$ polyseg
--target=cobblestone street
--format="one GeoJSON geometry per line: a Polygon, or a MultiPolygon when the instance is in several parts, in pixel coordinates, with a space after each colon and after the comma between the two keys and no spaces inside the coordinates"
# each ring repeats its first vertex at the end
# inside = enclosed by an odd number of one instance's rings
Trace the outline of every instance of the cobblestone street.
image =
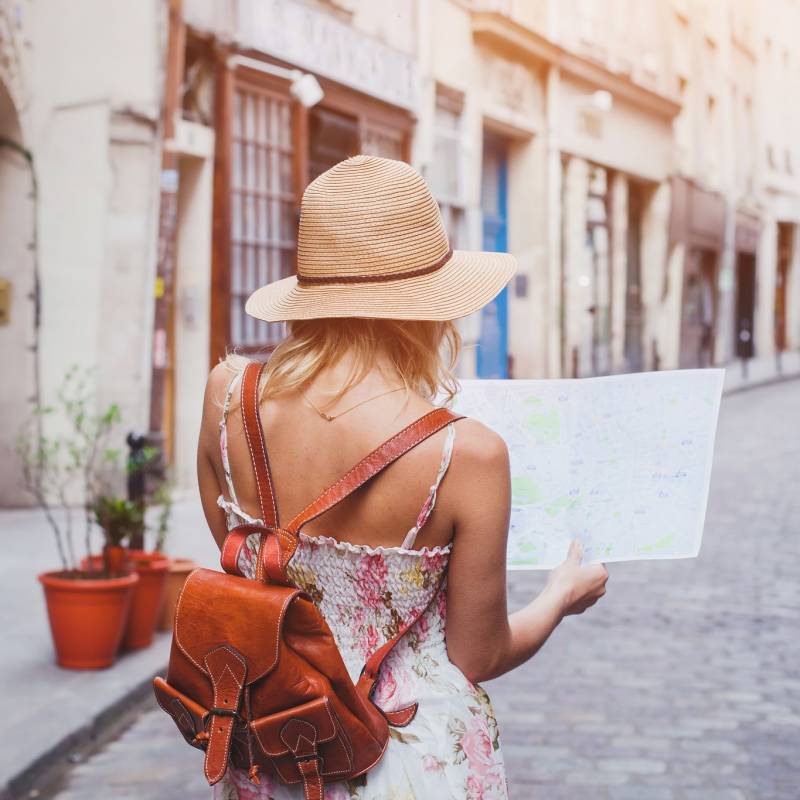
{"type": "MultiPolygon", "coordinates": [[[[794,381],[724,397],[704,543],[699,559],[611,564],[607,596],[584,616],[567,619],[536,658],[510,675],[486,685],[497,710],[512,800],[796,800],[800,797],[800,638],[800,382],[794,381]]],[[[61,800],[117,799],[170,800],[208,797],[197,753],[188,749],[160,711],[148,711],[119,739],[73,769],[56,796],[61,800]]],[[[530,599],[544,582],[545,574],[511,573],[512,607],[530,599]]]]}

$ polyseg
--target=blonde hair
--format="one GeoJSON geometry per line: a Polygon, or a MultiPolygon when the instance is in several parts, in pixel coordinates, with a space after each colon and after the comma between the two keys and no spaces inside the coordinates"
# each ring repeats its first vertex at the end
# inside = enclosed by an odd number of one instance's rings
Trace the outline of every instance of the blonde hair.
{"type": "MultiPolygon", "coordinates": [[[[408,391],[414,391],[430,401],[441,394],[443,402],[449,402],[460,388],[453,371],[461,349],[461,336],[452,321],[436,321],[342,318],[289,321],[288,336],[277,345],[266,364],[261,392],[262,398],[273,397],[284,392],[302,390],[325,368],[335,364],[347,353],[353,353],[353,365],[346,383],[331,401],[331,406],[367,375],[381,355],[385,357],[408,391]]],[[[241,356],[232,353],[225,361],[236,371],[242,370],[247,361],[241,356]]]]}

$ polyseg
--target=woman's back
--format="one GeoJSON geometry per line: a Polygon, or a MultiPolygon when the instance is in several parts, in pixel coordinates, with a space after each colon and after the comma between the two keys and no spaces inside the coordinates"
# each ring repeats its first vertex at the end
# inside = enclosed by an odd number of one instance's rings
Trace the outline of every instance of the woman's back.
{"type": "MultiPolygon", "coordinates": [[[[304,401],[299,392],[264,401],[261,410],[279,514],[282,519],[290,519],[323,490],[379,444],[434,407],[419,397],[399,392],[370,402],[328,423],[304,401]]],[[[430,486],[435,479],[447,433],[442,430],[409,452],[358,492],[306,527],[306,533],[330,535],[354,543],[388,547],[400,545],[408,529],[413,525],[430,486]]],[[[258,507],[255,479],[243,432],[239,402],[234,390],[227,416],[228,444],[227,454],[241,507],[250,515],[255,515],[258,507]]],[[[425,545],[447,545],[453,536],[453,519],[445,498],[425,528],[425,545]]],[[[381,391],[371,380],[358,391],[366,397],[381,391]]],[[[359,396],[349,397],[343,408],[359,401],[359,396]]],[[[230,380],[230,372],[225,370],[222,377],[230,380]]]]}
{"type": "MultiPolygon", "coordinates": [[[[397,633],[403,625],[425,611],[383,663],[373,698],[385,712],[419,702],[417,715],[408,726],[394,731],[389,749],[379,765],[356,781],[328,786],[326,797],[356,798],[415,797],[415,787],[446,796],[467,796],[486,786],[483,797],[506,797],[505,782],[496,724],[488,697],[450,662],[445,642],[447,565],[452,546],[453,521],[437,506],[438,490],[450,467],[457,424],[452,423],[417,446],[301,534],[298,548],[287,568],[287,575],[315,601],[329,625],[352,679],[356,681],[367,658],[397,633]],[[418,541],[424,530],[425,545],[418,541]]],[[[279,517],[287,521],[382,441],[432,409],[420,398],[409,398],[398,415],[396,394],[392,424],[388,431],[375,401],[369,415],[355,408],[346,426],[327,421],[297,396],[262,404],[262,417],[279,517]]],[[[224,490],[217,501],[227,514],[228,526],[258,521],[256,488],[236,391],[240,377],[230,380],[220,411],[218,475],[224,490]]],[[[300,798],[302,791],[268,782],[252,788],[244,772],[232,770],[216,792],[218,797],[300,798]]],[[[245,575],[253,576],[259,539],[254,535],[242,553],[239,567],[245,575]]]]}

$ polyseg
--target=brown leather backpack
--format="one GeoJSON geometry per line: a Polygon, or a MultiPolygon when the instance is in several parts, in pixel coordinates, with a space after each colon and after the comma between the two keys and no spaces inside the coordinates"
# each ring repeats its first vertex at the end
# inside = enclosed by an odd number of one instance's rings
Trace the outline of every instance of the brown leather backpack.
{"type": "Polygon", "coordinates": [[[459,417],[444,409],[434,409],[385,442],[326,490],[284,528],[279,523],[258,407],[258,386],[263,364],[249,363],[241,382],[241,406],[245,433],[255,473],[264,526],[242,525],[231,530],[222,547],[221,564],[226,573],[200,568],[190,574],[178,601],[167,679],[154,679],[157,702],[172,717],[188,744],[205,751],[205,776],[212,785],[224,777],[229,763],[249,771],[250,779],[257,784],[260,771],[288,784],[303,782],[306,800],[322,800],[324,783],[350,779],[366,772],[381,759],[389,739],[388,725],[406,726],[416,714],[417,703],[386,713],[371,701],[382,661],[430,604],[402,626],[398,633],[369,657],[356,684],[352,682],[327,623],[310,597],[291,583],[285,569],[296,548],[302,526],[327,511],[419,443],[459,417]],[[255,581],[242,576],[237,562],[248,535],[260,534],[255,581]]]}

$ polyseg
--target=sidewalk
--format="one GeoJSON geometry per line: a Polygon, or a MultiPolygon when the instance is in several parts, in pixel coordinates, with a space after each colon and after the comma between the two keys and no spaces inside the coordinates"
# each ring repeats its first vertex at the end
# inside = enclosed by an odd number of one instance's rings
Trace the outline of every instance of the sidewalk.
{"type": "MultiPolygon", "coordinates": [[[[4,635],[3,657],[0,661],[0,685],[13,689],[13,702],[6,704],[7,730],[10,734],[0,754],[0,800],[20,797],[67,763],[69,755],[103,734],[122,712],[149,694],[151,676],[164,671],[168,658],[169,634],[160,634],[154,644],[146,650],[123,656],[112,669],[98,672],[72,672],[55,667],[44,599],[35,575],[58,565],[54,539],[41,513],[36,510],[0,511],[0,533],[4,547],[0,571],[0,621],[4,635]]],[[[200,565],[218,567],[218,552],[207,529],[197,495],[189,495],[175,504],[172,533],[166,548],[170,554],[194,558],[200,565]]],[[[744,378],[738,362],[726,367],[725,392],[729,393],[792,376],[800,377],[800,353],[788,353],[783,356],[782,374],[777,373],[774,360],[754,361],[748,365],[749,378],[744,378]]],[[[82,544],[79,535],[75,541],[80,553],[82,544]]]]}
{"type": "MultiPolygon", "coordinates": [[[[0,683],[9,694],[5,708],[5,741],[0,753],[0,799],[21,797],[66,762],[70,754],[100,734],[125,708],[150,693],[150,678],[164,669],[168,659],[169,635],[162,632],[150,648],[122,656],[110,670],[75,672],[55,667],[43,593],[35,575],[59,565],[52,533],[39,510],[10,510],[0,512],[0,532],[4,552],[0,568],[0,625],[4,639],[0,670],[0,683]]],[[[218,551],[208,531],[197,496],[186,498],[175,504],[172,533],[166,545],[168,553],[193,558],[203,566],[218,566],[218,551]]],[[[82,552],[81,534],[75,542],[78,553],[82,552]]]]}
{"type": "Polygon", "coordinates": [[[724,393],[730,393],[794,377],[800,377],[800,351],[784,351],[778,359],[774,357],[751,359],[744,365],[741,360],[734,361],[725,366],[726,373],[724,387],[724,393]]]}

